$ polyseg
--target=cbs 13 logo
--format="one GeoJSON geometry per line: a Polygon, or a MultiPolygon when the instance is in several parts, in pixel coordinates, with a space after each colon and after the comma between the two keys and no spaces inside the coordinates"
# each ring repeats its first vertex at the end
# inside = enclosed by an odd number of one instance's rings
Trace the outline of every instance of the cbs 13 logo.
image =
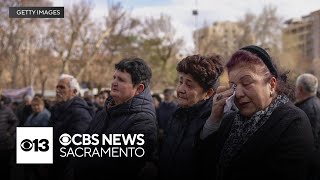
{"type": "Polygon", "coordinates": [[[40,152],[45,152],[49,150],[49,141],[46,139],[34,139],[33,141],[29,139],[25,139],[21,142],[20,146],[22,150],[27,152],[32,150],[33,148],[35,152],[42,151],[40,152]]]}

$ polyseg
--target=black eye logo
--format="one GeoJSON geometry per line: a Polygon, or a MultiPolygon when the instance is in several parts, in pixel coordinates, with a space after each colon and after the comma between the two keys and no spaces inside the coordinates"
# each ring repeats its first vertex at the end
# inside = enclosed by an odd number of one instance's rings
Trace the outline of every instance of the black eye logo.
{"type": "Polygon", "coordinates": [[[69,134],[65,133],[66,134],[62,134],[59,139],[60,143],[64,146],[68,146],[71,142],[71,136],[69,134]]]}
{"type": "Polygon", "coordinates": [[[26,139],[22,141],[20,145],[22,150],[25,151],[29,151],[33,148],[33,144],[31,140],[27,139],[26,139]]]}

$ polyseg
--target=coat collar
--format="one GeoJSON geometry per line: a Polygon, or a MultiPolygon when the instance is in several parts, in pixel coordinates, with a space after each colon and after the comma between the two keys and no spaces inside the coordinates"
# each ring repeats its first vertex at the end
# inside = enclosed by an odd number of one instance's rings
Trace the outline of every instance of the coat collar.
{"type": "Polygon", "coordinates": [[[203,115],[205,117],[209,110],[211,113],[212,103],[212,97],[208,99],[207,100],[203,100],[197,103],[190,107],[186,108],[179,107],[173,114],[173,117],[176,119],[193,119],[189,116],[196,117],[194,116],[198,117],[200,113],[200,115],[201,117],[198,118],[202,118],[203,115]],[[187,118],[188,117],[190,118],[187,118]]]}
{"type": "MultiPolygon", "coordinates": [[[[240,151],[231,161],[230,168],[233,166],[238,166],[242,164],[245,160],[251,159],[257,155],[262,155],[263,151],[271,144],[278,140],[278,138],[280,135],[287,127],[292,121],[294,119],[288,119],[284,120],[283,116],[289,115],[287,113],[283,113],[284,108],[286,112],[288,108],[283,106],[288,106],[295,107],[291,102],[286,103],[288,104],[283,104],[278,107],[269,118],[267,122],[252,136],[248,140],[242,147],[240,151]]],[[[225,125],[223,133],[220,134],[220,140],[217,145],[219,149],[219,153],[220,155],[224,144],[230,132],[233,121],[233,118],[225,125]]]]}

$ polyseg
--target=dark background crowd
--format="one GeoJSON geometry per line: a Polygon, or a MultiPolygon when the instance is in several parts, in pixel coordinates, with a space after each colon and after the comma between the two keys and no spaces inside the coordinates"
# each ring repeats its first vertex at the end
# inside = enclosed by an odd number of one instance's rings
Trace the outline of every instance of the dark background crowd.
{"type": "MultiPolygon", "coordinates": [[[[82,176],[75,177],[67,175],[75,173],[68,166],[69,162],[58,158],[54,160],[55,168],[52,169],[46,165],[24,165],[16,164],[15,155],[15,127],[45,127],[54,126],[54,141],[63,133],[67,131],[70,133],[79,133],[126,132],[122,128],[104,131],[105,124],[110,122],[104,118],[109,117],[104,113],[122,112],[120,108],[115,110],[111,108],[117,107],[116,101],[112,101],[117,95],[111,96],[111,90],[101,90],[98,94],[94,95],[88,90],[81,96],[78,92],[79,85],[74,77],[64,74],[60,78],[56,88],[56,100],[49,100],[41,95],[37,94],[33,96],[25,95],[21,103],[15,102],[1,94],[0,115],[0,132],[1,136],[0,143],[1,152],[0,155],[4,179],[24,179],[28,180],[35,179],[68,179],[71,177],[77,179],[85,177],[86,167],[84,171],[76,172],[82,176]]],[[[142,177],[166,179],[172,177],[185,177],[178,174],[182,174],[186,175],[190,173],[190,177],[193,177],[192,170],[188,171],[188,164],[183,162],[194,155],[184,153],[191,151],[188,144],[193,143],[209,116],[211,111],[213,92],[209,90],[220,75],[212,76],[214,81],[208,80],[209,89],[204,99],[193,102],[189,102],[177,101],[176,94],[182,93],[181,87],[184,83],[183,77],[194,72],[184,69],[182,63],[199,63],[197,58],[204,58],[203,62],[208,61],[208,57],[204,57],[195,55],[187,58],[179,64],[177,70],[181,73],[189,71],[182,75],[177,89],[168,88],[164,89],[163,93],[152,93],[152,100],[145,97],[145,93],[149,94],[151,90],[145,89],[141,90],[140,94],[123,98],[125,91],[119,94],[121,104],[132,103],[140,103],[149,100],[153,107],[142,105],[138,110],[130,109],[135,114],[143,113],[137,118],[133,115],[129,115],[129,119],[139,119],[139,121],[147,116],[143,109],[155,109],[155,115],[157,122],[155,126],[144,121],[143,130],[147,135],[151,127],[152,138],[157,137],[157,143],[152,145],[154,154],[147,158],[147,163],[143,167],[143,173],[142,177]],[[177,152],[173,153],[168,147],[176,146],[177,152]],[[192,124],[185,126],[188,121],[192,122],[193,119],[199,119],[192,124]],[[176,160],[170,161],[171,156],[178,156],[176,160]],[[180,164],[178,168],[169,162],[172,162],[180,164]],[[157,129],[152,130],[152,127],[157,127],[157,129]],[[174,173],[168,173],[174,169],[174,173]],[[139,99],[143,95],[143,100],[139,99]]],[[[308,117],[311,125],[315,148],[319,151],[320,119],[320,103],[317,78],[311,74],[303,74],[296,79],[295,88],[291,90],[292,100],[296,106],[302,109],[308,117]]],[[[130,70],[121,71],[129,66],[120,63],[116,67],[116,72],[114,76],[115,82],[119,77],[121,80],[123,73],[130,70]]],[[[121,115],[113,116],[117,121],[122,122],[128,121],[128,114],[124,113],[126,118],[125,121],[121,115]]],[[[113,91],[121,91],[126,88],[119,83],[116,87],[124,89],[113,89],[113,91]]],[[[311,169],[319,167],[318,161],[315,161],[313,165],[310,165],[311,169]]],[[[102,164],[99,168],[108,170],[108,164],[102,164]]],[[[319,158],[319,152],[315,152],[312,158],[316,159],[319,158]]],[[[139,80],[147,86],[149,80],[139,80]]],[[[193,91],[186,90],[187,95],[193,91]]],[[[318,171],[318,169],[313,169],[312,172],[318,171]]],[[[310,179],[317,177],[312,175],[310,179]]],[[[214,70],[219,72],[219,68],[214,70]]],[[[89,174],[90,177],[95,175],[89,174]]],[[[138,132],[136,128],[134,132],[138,132]]],[[[130,129],[131,125],[127,127],[130,129]]],[[[75,161],[72,163],[79,163],[75,161]]]]}
{"type": "MultiPolygon", "coordinates": [[[[52,112],[55,111],[55,117],[64,114],[63,116],[69,116],[65,114],[66,109],[62,108],[59,110],[55,109],[55,105],[60,102],[49,97],[44,97],[40,94],[35,94],[33,97],[29,95],[25,95],[21,101],[13,101],[12,99],[1,94],[0,117],[0,135],[7,138],[2,138],[0,143],[1,151],[0,155],[1,159],[1,164],[3,165],[4,179],[24,179],[29,180],[43,178],[48,178],[49,174],[49,168],[45,165],[22,165],[16,164],[16,157],[15,135],[16,127],[49,127],[53,125],[49,122],[53,120],[52,112]]],[[[161,93],[153,93],[152,98],[156,112],[158,124],[158,135],[159,147],[161,146],[163,139],[165,128],[171,116],[177,108],[175,90],[171,88],[167,88],[161,93]]],[[[110,95],[110,89],[103,89],[95,95],[90,91],[85,91],[82,95],[78,94],[76,98],[79,98],[79,103],[96,113],[103,109],[107,100],[110,95]]],[[[154,164],[149,164],[146,168],[153,172],[154,164]]],[[[83,124],[83,133],[89,127],[85,124],[83,124]]],[[[74,106],[69,109],[75,109],[78,107],[74,106]]],[[[151,175],[152,178],[155,175],[151,175]]]]}

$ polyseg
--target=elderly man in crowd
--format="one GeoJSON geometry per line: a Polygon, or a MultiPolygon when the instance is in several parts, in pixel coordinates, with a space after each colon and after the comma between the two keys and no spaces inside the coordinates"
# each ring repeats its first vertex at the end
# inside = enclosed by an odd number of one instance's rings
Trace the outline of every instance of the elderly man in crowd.
{"type": "Polygon", "coordinates": [[[316,147],[319,147],[319,143],[320,123],[320,100],[316,95],[318,87],[318,78],[311,74],[302,74],[297,78],[296,83],[295,95],[296,99],[296,103],[295,105],[304,111],[307,115],[310,121],[312,128],[313,135],[315,142],[316,147]]]}
{"type": "Polygon", "coordinates": [[[59,139],[60,135],[66,133],[70,135],[79,134],[84,133],[87,129],[94,115],[94,110],[88,105],[86,101],[81,98],[77,96],[80,90],[79,84],[77,80],[71,75],[64,74],[60,76],[58,83],[56,87],[56,105],[52,109],[50,123],[54,128],[53,132],[54,132],[53,138],[55,146],[54,147],[54,165],[51,172],[53,179],[70,179],[69,177],[72,172],[72,168],[69,165],[69,159],[65,158],[59,158],[59,152],[60,146],[59,139]]]}
{"type": "Polygon", "coordinates": [[[318,87],[318,79],[314,75],[305,73],[299,76],[296,81],[295,95],[296,99],[296,106],[303,110],[307,115],[310,121],[312,129],[313,136],[314,138],[315,150],[311,157],[310,171],[309,178],[312,179],[320,179],[320,174],[319,170],[320,166],[320,137],[319,139],[320,131],[320,99],[316,96],[318,87]]]}

